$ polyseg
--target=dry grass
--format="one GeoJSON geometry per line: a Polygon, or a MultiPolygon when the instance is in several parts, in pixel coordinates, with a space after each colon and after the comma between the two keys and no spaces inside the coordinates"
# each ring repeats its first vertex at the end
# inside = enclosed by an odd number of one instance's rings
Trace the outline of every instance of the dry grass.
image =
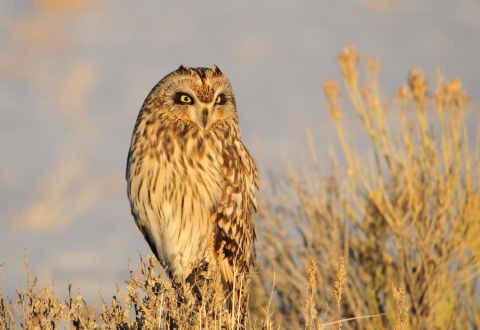
{"type": "MultiPolygon", "coordinates": [[[[246,328],[363,329],[455,329],[478,328],[480,324],[478,265],[480,258],[480,167],[478,162],[480,151],[480,136],[477,131],[476,144],[471,147],[471,103],[458,78],[446,83],[439,70],[435,89],[431,90],[427,79],[420,69],[411,70],[407,86],[400,87],[391,104],[381,101],[377,79],[381,66],[374,58],[366,61],[367,82],[363,85],[359,82],[361,57],[351,46],[338,57],[342,70],[346,93],[371,141],[371,156],[362,156],[342,120],[347,114],[342,102],[340,85],[332,80],[326,80],[324,88],[338,136],[346,166],[342,166],[335,153],[331,153],[331,170],[327,173],[317,158],[313,142],[309,140],[313,161],[302,164],[286,164],[286,175],[275,174],[264,164],[260,164],[263,176],[257,224],[259,240],[257,245],[259,270],[251,276],[250,305],[251,321],[246,328]]],[[[27,266],[27,288],[16,290],[17,296],[8,299],[0,293],[0,329],[52,329],[69,324],[71,329],[169,329],[172,323],[180,328],[237,329],[236,319],[224,308],[219,273],[210,268],[196,286],[172,283],[153,257],[140,257],[140,267],[130,267],[130,277],[126,282],[126,290],[103,302],[103,313],[97,315],[94,308],[85,304],[80,293],[63,299],[56,298],[54,283],[39,288],[36,275],[31,277],[27,266]],[[197,289],[201,292],[202,300],[196,299],[197,289]]],[[[474,124],[478,125],[478,113],[474,113],[474,124]]]]}
{"type": "Polygon", "coordinates": [[[393,103],[382,103],[376,78],[381,66],[374,58],[366,61],[367,82],[362,86],[359,81],[361,57],[352,46],[346,49],[338,58],[342,68],[344,84],[348,97],[371,141],[371,153],[367,160],[361,156],[354,139],[349,133],[343,120],[347,112],[342,105],[341,89],[338,83],[330,79],[324,85],[331,113],[336,126],[346,168],[342,168],[335,152],[331,154],[331,171],[326,175],[322,164],[307,163],[297,167],[287,163],[287,175],[282,179],[272,174],[273,179],[263,182],[259,222],[259,247],[262,262],[256,285],[258,291],[267,288],[275,265],[277,297],[274,314],[278,321],[294,326],[304,322],[302,307],[298,302],[306,300],[304,271],[309,267],[311,254],[317,257],[317,289],[315,297],[319,314],[326,321],[338,319],[338,312],[331,307],[337,300],[331,289],[339,255],[345,255],[345,268],[350,277],[344,284],[340,305],[343,318],[382,314],[380,316],[343,322],[342,326],[347,329],[384,329],[396,324],[396,306],[390,290],[390,284],[405,288],[405,299],[412,328],[466,329],[478,327],[480,318],[478,268],[480,257],[480,199],[479,136],[475,148],[470,145],[468,128],[478,126],[478,112],[470,118],[471,103],[458,78],[446,83],[438,70],[436,87],[431,91],[426,78],[420,69],[412,69],[407,86],[402,86],[395,95],[393,103]]]}

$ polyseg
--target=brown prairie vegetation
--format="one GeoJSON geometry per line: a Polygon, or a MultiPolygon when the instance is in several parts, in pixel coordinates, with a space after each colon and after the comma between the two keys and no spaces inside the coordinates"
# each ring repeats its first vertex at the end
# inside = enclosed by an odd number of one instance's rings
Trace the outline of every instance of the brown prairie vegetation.
{"type": "MultiPolygon", "coordinates": [[[[478,264],[480,260],[480,168],[479,164],[480,138],[477,112],[472,112],[471,102],[458,79],[449,82],[437,71],[436,85],[433,90],[421,69],[412,69],[407,85],[401,86],[391,102],[384,103],[380,96],[377,79],[381,63],[369,57],[365,63],[367,80],[364,85],[358,80],[362,57],[350,46],[339,57],[347,97],[362,123],[371,141],[371,157],[361,157],[354,140],[342,120],[349,115],[343,105],[340,84],[330,79],[325,82],[324,89],[342,150],[343,167],[333,151],[330,158],[332,170],[326,173],[324,164],[318,161],[311,141],[313,161],[302,164],[285,164],[285,175],[274,174],[266,164],[259,164],[263,174],[257,219],[259,269],[251,277],[250,303],[251,321],[248,328],[361,329],[464,329],[480,327],[478,264]],[[470,130],[476,126],[475,138],[470,130]]],[[[126,280],[127,289],[110,299],[103,300],[103,312],[98,316],[93,307],[85,304],[80,292],[61,299],[55,296],[55,284],[39,287],[36,276],[31,276],[27,267],[27,288],[16,290],[16,297],[5,297],[4,290],[0,290],[0,329],[54,329],[64,325],[73,329],[168,329],[168,319],[174,319],[179,328],[236,329],[236,322],[223,307],[218,276],[215,269],[209,270],[205,281],[198,283],[204,298],[200,304],[196,302],[187,283],[179,293],[153,257],[141,257],[137,271],[130,266],[130,278],[126,280]]]]}

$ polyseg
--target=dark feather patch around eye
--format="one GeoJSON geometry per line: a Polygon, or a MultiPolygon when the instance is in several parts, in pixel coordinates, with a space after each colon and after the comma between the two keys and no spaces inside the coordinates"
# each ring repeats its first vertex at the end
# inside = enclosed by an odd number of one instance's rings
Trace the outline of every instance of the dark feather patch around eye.
{"type": "Polygon", "coordinates": [[[184,105],[187,104],[193,104],[194,102],[193,98],[188,94],[186,93],[181,92],[177,92],[174,96],[174,99],[175,103],[184,105]]]}

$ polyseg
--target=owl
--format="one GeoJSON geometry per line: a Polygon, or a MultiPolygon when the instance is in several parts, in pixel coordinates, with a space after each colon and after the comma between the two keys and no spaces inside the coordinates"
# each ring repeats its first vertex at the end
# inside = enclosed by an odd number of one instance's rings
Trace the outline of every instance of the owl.
{"type": "Polygon", "coordinates": [[[166,268],[171,279],[184,280],[197,268],[210,264],[220,270],[227,300],[233,305],[243,305],[240,290],[246,289],[235,282],[244,278],[255,265],[255,243],[256,237],[252,212],[256,211],[256,190],[258,186],[258,175],[255,163],[240,138],[240,130],[234,94],[229,80],[215,65],[211,68],[190,68],[183,65],[164,78],[153,88],[141,107],[134,129],[126,169],[127,190],[133,216],[137,227],[144,236],[155,256],[166,268]],[[208,247],[212,236],[214,241],[214,249],[208,247]],[[219,252],[224,255],[219,258],[219,252]]]}

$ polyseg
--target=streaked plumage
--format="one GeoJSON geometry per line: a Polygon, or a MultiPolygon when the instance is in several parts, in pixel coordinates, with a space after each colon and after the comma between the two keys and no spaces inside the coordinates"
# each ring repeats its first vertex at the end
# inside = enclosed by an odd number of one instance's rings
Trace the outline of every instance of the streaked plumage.
{"type": "Polygon", "coordinates": [[[232,293],[235,274],[247,274],[255,264],[255,232],[252,213],[256,206],[256,189],[258,185],[258,175],[254,161],[240,139],[240,131],[234,95],[230,82],[215,65],[210,69],[181,67],[161,80],[152,90],[144,102],[135,125],[128,157],[126,175],[131,210],[138,228],[143,234],[155,255],[167,268],[171,276],[177,279],[184,279],[192,272],[192,268],[212,263],[220,269],[228,293],[232,293]],[[225,259],[221,265],[217,265],[217,255],[209,255],[208,241],[215,232],[215,251],[219,250],[224,240],[225,259]]]}

